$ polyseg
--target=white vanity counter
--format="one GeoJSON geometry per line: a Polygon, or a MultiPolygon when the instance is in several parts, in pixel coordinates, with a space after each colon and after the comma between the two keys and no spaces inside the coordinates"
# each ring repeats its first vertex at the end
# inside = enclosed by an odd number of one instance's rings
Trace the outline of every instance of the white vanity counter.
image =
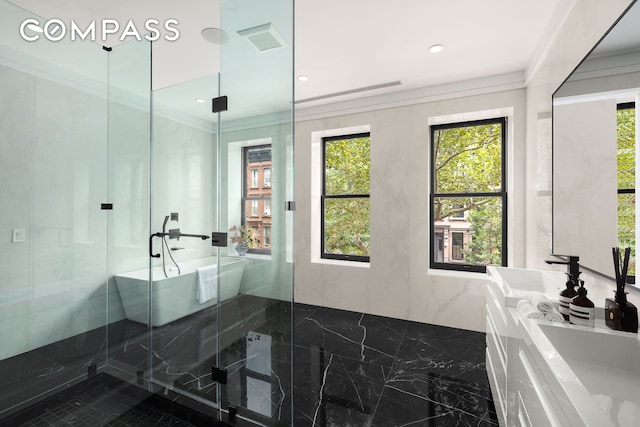
{"type": "MultiPolygon", "coordinates": [[[[555,270],[533,270],[503,267],[487,266],[487,272],[489,276],[499,289],[500,293],[504,295],[504,304],[508,307],[516,307],[518,301],[528,296],[533,292],[544,294],[546,298],[554,302],[558,302],[559,293],[566,288],[566,274],[555,270]]],[[[585,286],[588,298],[593,301],[596,308],[596,317],[603,318],[605,298],[614,298],[614,290],[607,290],[597,287],[590,287],[588,283],[585,286]]]]}
{"type": "MultiPolygon", "coordinates": [[[[487,369],[500,424],[504,426],[585,426],[604,427],[640,425],[640,337],[636,334],[614,331],[606,327],[602,319],[597,320],[595,329],[561,323],[550,323],[522,318],[515,307],[519,299],[525,298],[529,292],[543,292],[551,301],[557,301],[556,295],[564,286],[564,274],[553,271],[540,271],[489,267],[488,271],[491,279],[488,285],[487,302],[487,369]]],[[[597,307],[603,305],[605,296],[603,295],[597,307]]],[[[595,304],[600,296],[592,298],[595,304]]]]}

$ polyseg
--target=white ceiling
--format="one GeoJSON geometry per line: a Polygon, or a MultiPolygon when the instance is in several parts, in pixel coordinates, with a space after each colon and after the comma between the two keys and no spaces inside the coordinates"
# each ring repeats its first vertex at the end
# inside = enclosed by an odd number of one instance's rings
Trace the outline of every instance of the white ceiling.
{"type": "MultiPolygon", "coordinates": [[[[518,72],[527,73],[543,55],[545,46],[575,0],[400,0],[393,2],[362,0],[297,0],[295,4],[295,75],[308,75],[308,82],[295,81],[296,97],[298,101],[319,97],[324,99],[298,104],[305,107],[363,97],[404,91],[489,76],[518,72]],[[400,85],[380,89],[358,92],[362,88],[384,84],[399,81],[400,85]],[[434,44],[445,44],[445,50],[438,54],[429,54],[428,47],[434,44]],[[330,97],[326,96],[347,91],[356,93],[330,97]]],[[[220,0],[127,0],[12,0],[15,4],[46,18],[74,19],[78,22],[87,22],[92,19],[114,18],[123,21],[133,18],[137,23],[151,17],[159,19],[177,18],[181,32],[179,41],[154,43],[153,52],[154,74],[153,78],[154,88],[161,88],[216,73],[220,65],[219,48],[201,39],[200,32],[203,28],[220,26],[220,0]]],[[[260,81],[243,81],[244,89],[258,97],[261,92],[260,81]]],[[[236,0],[222,0],[222,7],[230,8],[236,0]]],[[[262,6],[266,0],[254,0],[262,6]]]]}
{"type": "Polygon", "coordinates": [[[296,86],[298,100],[401,80],[401,86],[353,95],[362,96],[394,91],[400,91],[525,70],[540,56],[542,47],[555,30],[568,2],[564,0],[456,0],[452,1],[432,0],[369,1],[365,0],[335,0],[317,1],[305,0],[296,3],[296,74],[308,74],[309,80],[296,86]],[[429,54],[428,47],[434,44],[444,44],[445,50],[437,54],[429,54]]]}

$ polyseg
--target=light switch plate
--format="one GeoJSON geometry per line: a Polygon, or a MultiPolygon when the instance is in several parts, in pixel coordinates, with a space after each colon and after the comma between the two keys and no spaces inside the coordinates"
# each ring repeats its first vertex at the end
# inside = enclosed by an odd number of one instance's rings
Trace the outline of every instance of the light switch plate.
{"type": "Polygon", "coordinates": [[[26,230],[22,228],[18,228],[20,229],[13,229],[12,232],[12,242],[15,243],[24,243],[26,239],[26,230]]]}

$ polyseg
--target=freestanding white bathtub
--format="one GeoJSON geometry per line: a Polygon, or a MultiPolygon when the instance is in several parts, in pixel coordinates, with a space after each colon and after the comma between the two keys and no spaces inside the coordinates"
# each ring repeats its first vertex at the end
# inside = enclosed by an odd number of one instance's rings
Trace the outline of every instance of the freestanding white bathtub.
{"type": "MultiPolygon", "coordinates": [[[[238,294],[244,268],[244,259],[221,257],[218,272],[218,296],[200,304],[197,298],[198,278],[197,269],[208,266],[215,265],[217,261],[216,257],[206,257],[194,260],[180,262],[181,275],[177,275],[177,271],[172,264],[167,265],[168,278],[165,277],[162,266],[153,268],[153,283],[151,300],[152,318],[152,326],[160,326],[201,310],[215,305],[218,301],[222,302],[238,294]],[[169,266],[174,267],[169,271],[169,266]]],[[[145,269],[114,275],[127,318],[134,321],[148,324],[149,269],[145,269]]]]}

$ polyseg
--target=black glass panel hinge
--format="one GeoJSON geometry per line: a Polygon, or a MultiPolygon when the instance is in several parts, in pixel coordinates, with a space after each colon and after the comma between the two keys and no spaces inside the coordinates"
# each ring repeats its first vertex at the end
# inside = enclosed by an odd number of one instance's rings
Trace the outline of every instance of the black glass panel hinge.
{"type": "Polygon", "coordinates": [[[227,111],[228,107],[228,97],[226,96],[220,96],[222,97],[213,98],[212,101],[212,112],[215,113],[226,111],[227,111]]]}
{"type": "Polygon", "coordinates": [[[228,238],[227,233],[225,232],[212,232],[211,237],[212,246],[221,247],[227,247],[228,243],[227,244],[228,238]]]}
{"type": "Polygon", "coordinates": [[[212,370],[211,377],[213,382],[216,382],[220,384],[227,384],[227,370],[223,368],[215,367],[215,366],[210,369],[212,370]]]}

